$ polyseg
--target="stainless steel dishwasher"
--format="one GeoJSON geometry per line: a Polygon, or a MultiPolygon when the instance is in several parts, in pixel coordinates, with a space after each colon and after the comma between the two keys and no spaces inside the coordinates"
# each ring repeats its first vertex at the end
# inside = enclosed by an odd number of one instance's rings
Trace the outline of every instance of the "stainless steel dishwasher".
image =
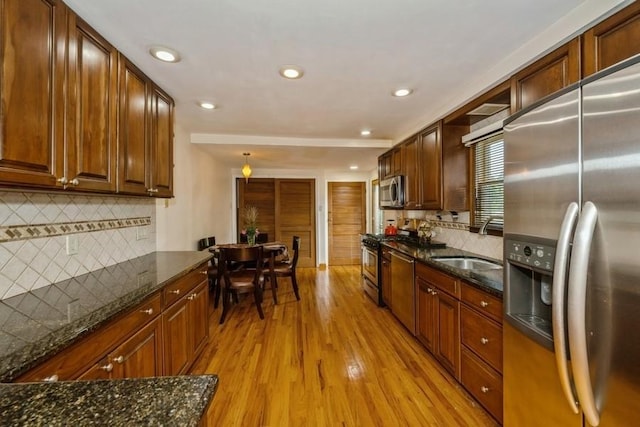
{"type": "Polygon", "coordinates": [[[391,283],[392,305],[392,312],[405,326],[415,336],[415,312],[414,259],[394,251],[391,254],[391,283]]]}

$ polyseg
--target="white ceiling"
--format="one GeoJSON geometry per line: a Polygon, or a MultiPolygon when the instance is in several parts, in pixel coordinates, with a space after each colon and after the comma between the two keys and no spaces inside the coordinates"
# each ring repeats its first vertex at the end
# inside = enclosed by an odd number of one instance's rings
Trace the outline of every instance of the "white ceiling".
{"type": "MultiPolygon", "coordinates": [[[[210,144],[208,149],[229,164],[243,164],[242,152],[250,151],[253,168],[300,168],[341,169],[354,162],[366,169],[375,167],[375,158],[390,142],[406,136],[440,117],[470,95],[468,83],[514,51],[586,0],[186,0],[65,0],[74,10],[143,70],[175,99],[178,125],[185,131],[210,144]],[[180,51],[182,61],[175,64],[161,63],[147,53],[152,45],[163,45],[180,51]],[[301,80],[284,80],[277,72],[283,64],[294,64],[304,68],[305,74],[301,80]],[[413,88],[414,94],[406,98],[395,98],[390,95],[393,89],[405,86],[413,88]],[[196,105],[204,99],[219,105],[219,109],[207,112],[196,105]],[[270,139],[271,146],[251,136],[286,137],[270,139]],[[372,130],[371,137],[363,138],[358,134],[364,127],[372,130]],[[219,135],[239,135],[243,137],[226,138],[219,135]]],[[[476,93],[486,88],[475,87],[476,93]]]]}

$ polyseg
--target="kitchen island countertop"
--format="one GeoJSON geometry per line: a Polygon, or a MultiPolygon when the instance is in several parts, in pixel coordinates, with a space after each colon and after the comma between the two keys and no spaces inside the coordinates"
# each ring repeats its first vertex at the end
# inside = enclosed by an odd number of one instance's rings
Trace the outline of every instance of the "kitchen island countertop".
{"type": "Polygon", "coordinates": [[[15,426],[64,426],[68,425],[89,426],[178,426],[183,427],[200,425],[200,420],[204,416],[218,385],[218,377],[213,375],[165,377],[152,378],[41,383],[0,384],[0,424],[15,426]]]}

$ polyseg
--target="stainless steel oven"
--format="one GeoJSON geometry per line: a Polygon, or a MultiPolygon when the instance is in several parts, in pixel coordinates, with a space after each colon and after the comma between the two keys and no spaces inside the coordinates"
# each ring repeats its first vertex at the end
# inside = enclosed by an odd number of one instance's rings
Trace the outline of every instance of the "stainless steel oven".
{"type": "Polygon", "coordinates": [[[380,278],[381,274],[380,263],[380,243],[378,239],[372,236],[363,235],[361,242],[361,272],[364,291],[374,302],[380,306],[384,306],[380,285],[380,278]]]}

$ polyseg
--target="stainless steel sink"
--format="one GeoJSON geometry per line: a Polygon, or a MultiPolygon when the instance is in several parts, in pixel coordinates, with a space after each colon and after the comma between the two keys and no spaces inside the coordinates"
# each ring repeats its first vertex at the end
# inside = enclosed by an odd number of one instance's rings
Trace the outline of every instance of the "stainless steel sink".
{"type": "Polygon", "coordinates": [[[432,259],[440,263],[453,267],[464,270],[485,270],[502,269],[502,265],[497,263],[486,260],[480,258],[466,257],[433,257],[432,259]]]}

